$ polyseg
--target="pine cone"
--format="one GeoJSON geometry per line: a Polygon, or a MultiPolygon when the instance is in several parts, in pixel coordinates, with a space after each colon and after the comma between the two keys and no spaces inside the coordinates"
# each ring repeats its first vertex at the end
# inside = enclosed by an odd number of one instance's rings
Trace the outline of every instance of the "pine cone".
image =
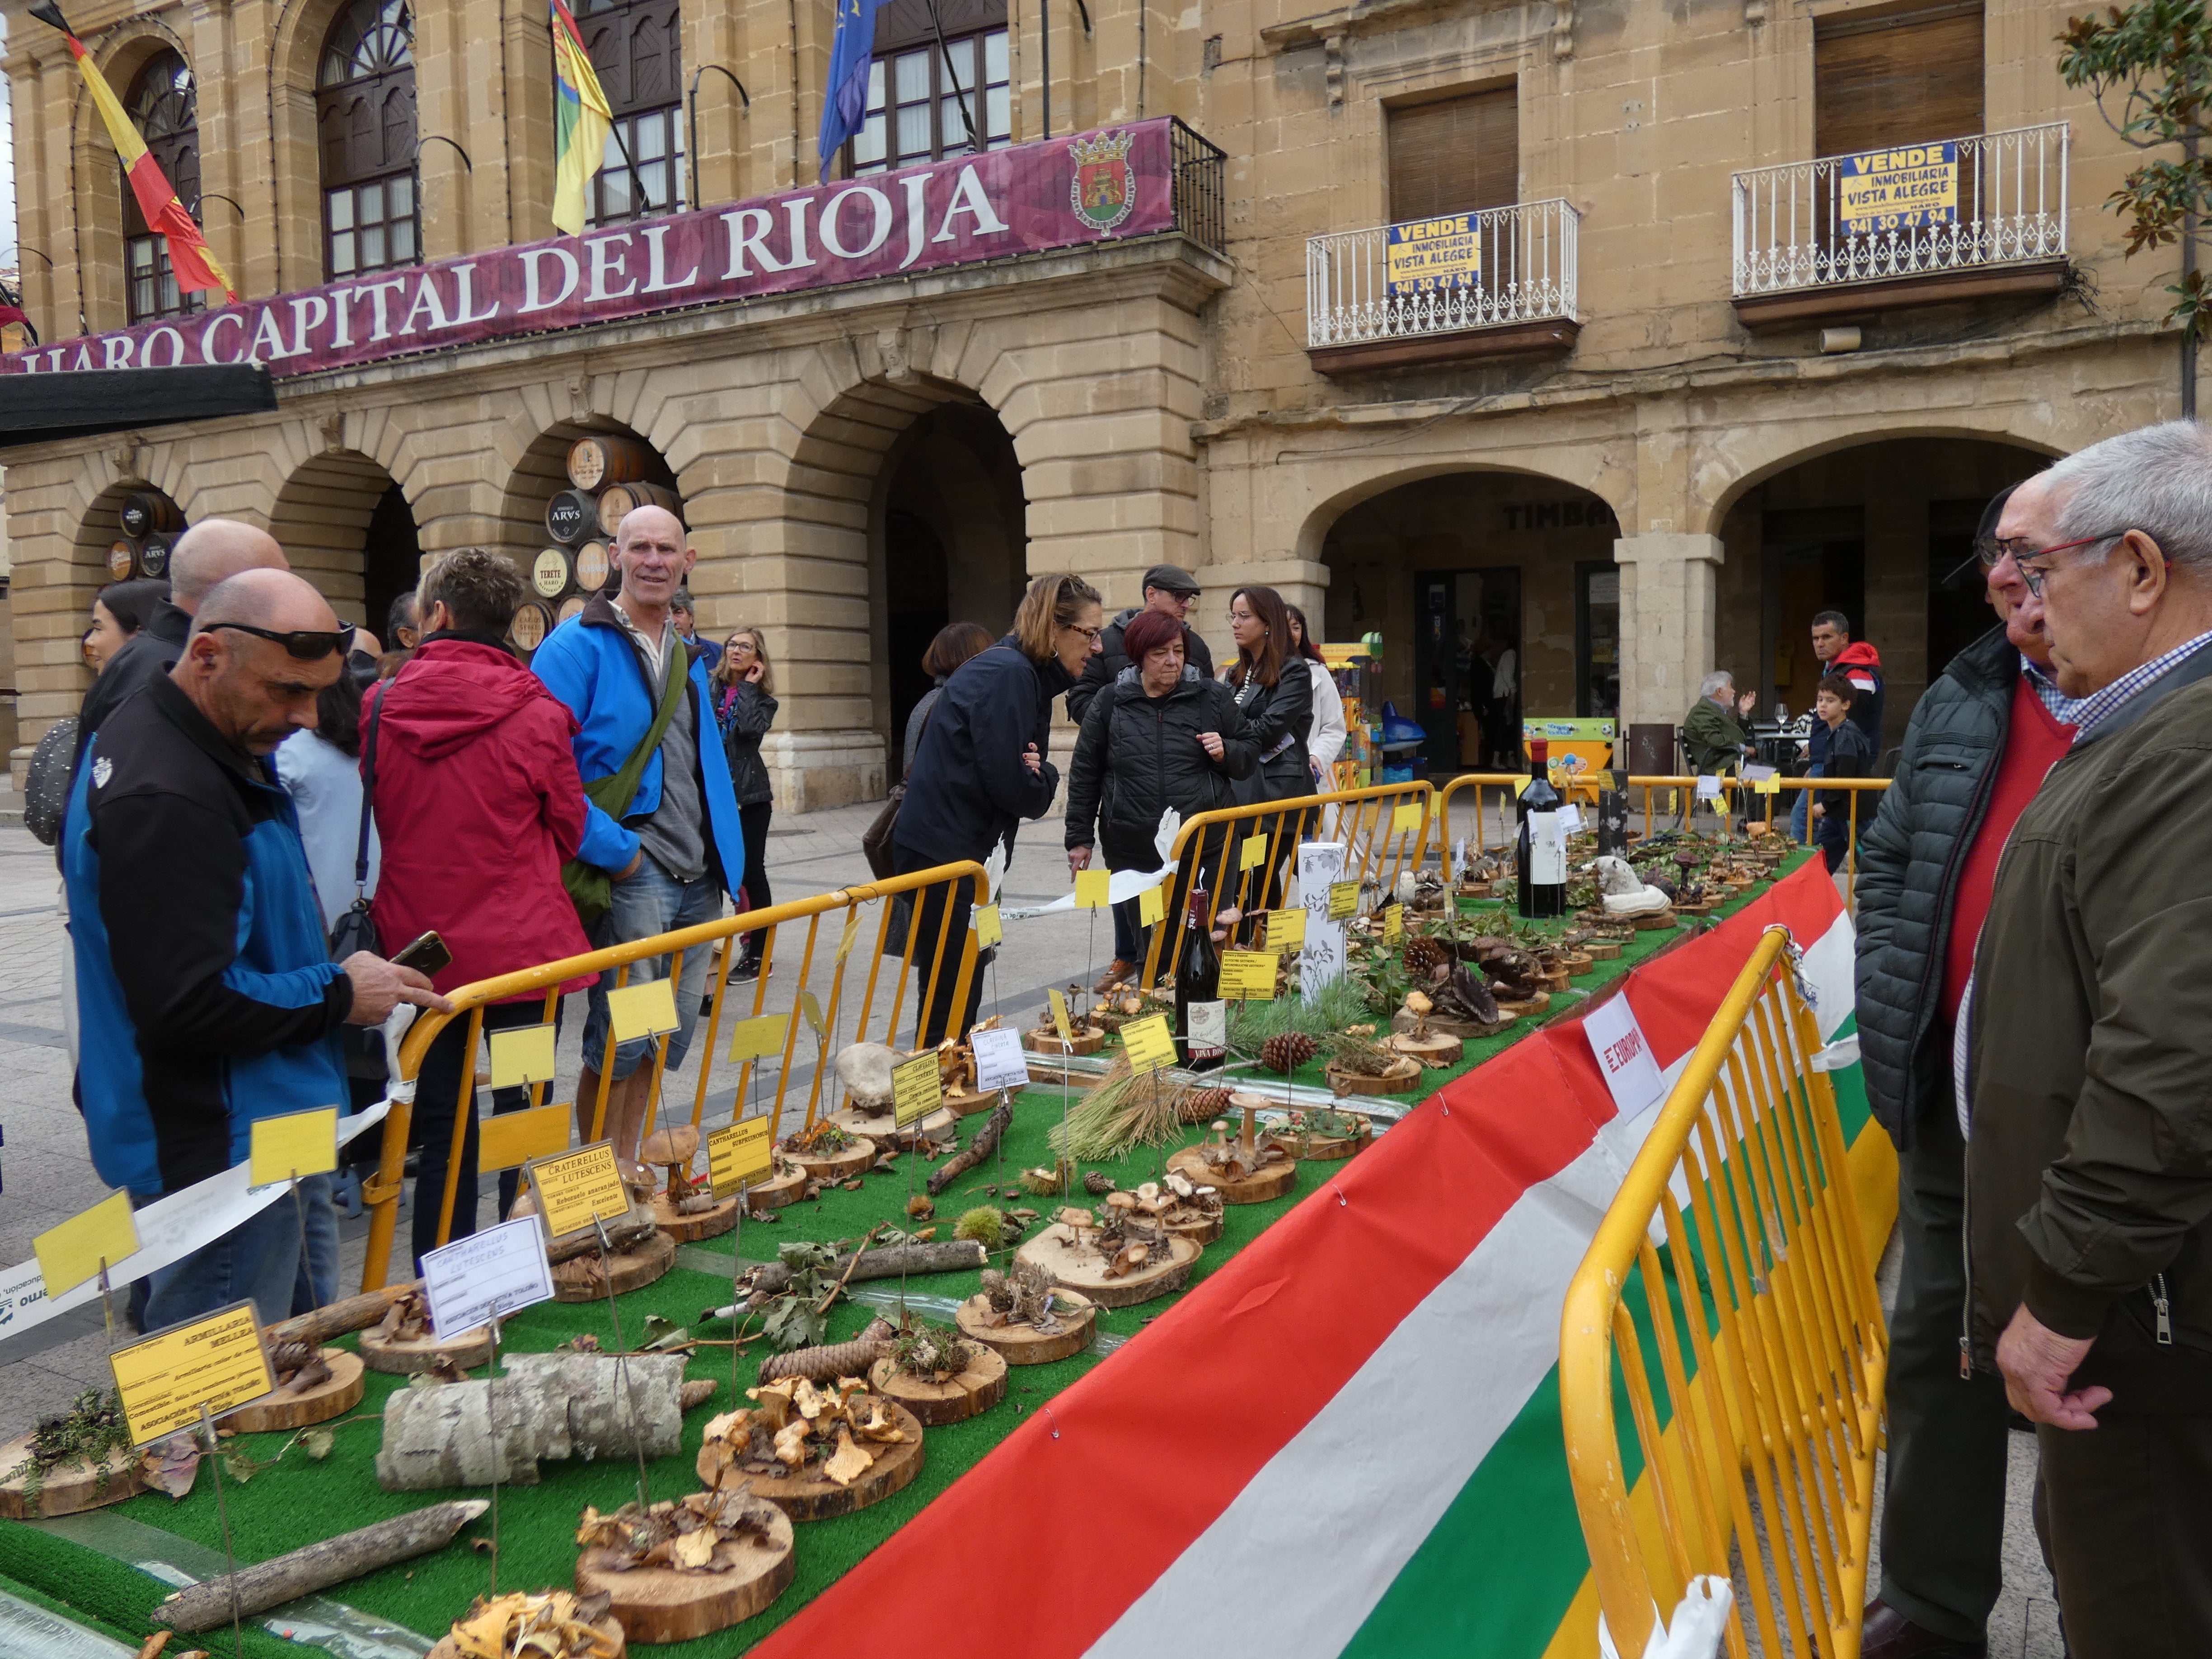
{"type": "Polygon", "coordinates": [[[1115,1189],[1114,1178],[1102,1170],[1095,1170],[1085,1173],[1084,1184],[1088,1193],[1096,1195],[1103,1195],[1115,1189]]]}
{"type": "Polygon", "coordinates": [[[1449,959],[1449,954],[1446,945],[1434,939],[1424,936],[1408,939],[1404,945],[1403,960],[1407,976],[1417,982],[1426,980],[1432,975],[1434,969],[1449,959]]]}
{"type": "Polygon", "coordinates": [[[1287,1074],[1294,1072],[1313,1056],[1318,1046],[1315,1039],[1304,1032],[1291,1031],[1279,1034],[1267,1039],[1261,1048],[1261,1063],[1269,1070],[1287,1074]]]}
{"type": "Polygon", "coordinates": [[[1228,1110],[1231,1091],[1225,1088],[1194,1089],[1186,1094],[1179,1107],[1178,1116],[1185,1124],[1210,1122],[1228,1110]]]}

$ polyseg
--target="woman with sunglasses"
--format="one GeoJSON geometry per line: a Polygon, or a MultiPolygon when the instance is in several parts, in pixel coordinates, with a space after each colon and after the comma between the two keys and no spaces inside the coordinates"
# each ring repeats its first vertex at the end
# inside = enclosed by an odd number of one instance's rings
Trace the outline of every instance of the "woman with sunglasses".
{"type": "MultiPolygon", "coordinates": [[[[764,909],[773,902],[764,860],[773,805],[773,789],[760,747],[779,709],[763,634],[750,625],[730,635],[709,677],[714,690],[714,705],[738,803],[747,859],[741,887],[749,909],[764,909]]],[[[757,932],[744,934],[739,958],[731,977],[749,981],[758,977],[763,935],[757,932]]]]}

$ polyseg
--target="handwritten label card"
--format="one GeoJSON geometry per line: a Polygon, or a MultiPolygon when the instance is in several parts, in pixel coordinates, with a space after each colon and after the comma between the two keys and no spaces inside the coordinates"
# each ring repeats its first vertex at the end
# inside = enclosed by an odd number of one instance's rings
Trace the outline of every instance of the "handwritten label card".
{"type": "Polygon", "coordinates": [[[1218,990],[1226,1000],[1273,1000],[1279,958],[1270,951],[1231,951],[1222,953],[1218,990]]]}
{"type": "Polygon", "coordinates": [[[134,1446],[142,1446],[199,1421],[204,1407],[210,1415],[219,1415],[274,1392],[275,1383],[250,1298],[113,1351],[109,1358],[134,1446]]]}
{"type": "Polygon", "coordinates": [[[615,1037],[618,1042],[676,1030],[678,1022],[673,994],[673,981],[664,978],[615,989],[607,994],[607,1005],[615,1037]]]}
{"type": "Polygon", "coordinates": [[[976,1068],[976,1087],[979,1092],[1024,1088],[1030,1081],[1027,1061],[1018,1033],[1011,1030],[992,1029],[972,1031],[970,1043],[976,1068]]]}
{"type": "Polygon", "coordinates": [[[1328,890],[1328,920],[1342,921],[1355,916],[1358,909],[1360,893],[1359,883],[1355,880],[1332,883],[1328,890]]]}
{"type": "Polygon", "coordinates": [[[556,1237],[592,1226],[594,1220],[616,1220],[629,1213],[629,1198],[610,1141],[601,1140],[566,1153],[532,1160],[526,1166],[528,1179],[538,1196],[539,1210],[549,1236],[556,1237]]]}
{"type": "Polygon", "coordinates": [[[1105,908],[1110,901],[1110,872],[1102,867],[1083,870],[1076,874],[1074,886],[1076,908],[1079,909],[1095,909],[1105,908]]]}
{"type": "Polygon", "coordinates": [[[1133,1072],[1139,1077],[1173,1064],[1176,1054],[1167,1015],[1162,1013],[1133,1022],[1123,1027],[1121,1035],[1128,1054],[1133,1072]]]}
{"type": "Polygon", "coordinates": [[[1385,908],[1382,913],[1385,941],[1395,943],[1403,936],[1403,908],[1401,904],[1392,903],[1385,908]]]}
{"type": "Polygon", "coordinates": [[[788,1015],[763,1015],[739,1022],[733,1026],[727,1059],[733,1063],[780,1054],[785,1045],[787,1030],[788,1015]]]}
{"type": "Polygon", "coordinates": [[[491,1087],[500,1089],[553,1080],[556,1072],[555,1027],[550,1023],[517,1029],[495,1031],[490,1034],[491,1087]]]}
{"type": "Polygon", "coordinates": [[[1285,952],[1296,951],[1303,945],[1307,933],[1307,912],[1303,908],[1277,909],[1267,914],[1266,926],[1266,945],[1269,951],[1285,952]]]}
{"type": "Polygon", "coordinates": [[[492,1172],[520,1166],[535,1158],[547,1158],[564,1151],[568,1146],[574,1108],[565,1103],[514,1113],[495,1114],[480,1124],[477,1167],[480,1172],[492,1172]]]}
{"type": "Polygon", "coordinates": [[[773,1117],[762,1116],[743,1121],[709,1132],[707,1139],[711,1191],[718,1200],[734,1195],[747,1183],[765,1180],[773,1172],[773,1117]]]}
{"type": "Polygon", "coordinates": [[[939,1109],[942,1097],[941,1077],[936,1051],[931,1048],[893,1067],[894,1114],[896,1127],[909,1127],[939,1109]]]}
{"type": "Polygon", "coordinates": [[[140,1248],[128,1191],[119,1189],[105,1200],[33,1238],[33,1246],[47,1297],[58,1297],[98,1274],[104,1261],[111,1272],[140,1248]]]}
{"type": "Polygon", "coordinates": [[[337,1167],[338,1108],[335,1106],[257,1120],[252,1124],[249,1184],[258,1186],[334,1170],[337,1167]]]}
{"type": "Polygon", "coordinates": [[[448,1340],[486,1324],[495,1316],[502,1317],[552,1298],[554,1292],[544,1237],[533,1218],[526,1217],[490,1227],[423,1255],[424,1291],[434,1329],[440,1338],[448,1340]]]}
{"type": "Polygon", "coordinates": [[[1718,800],[1722,794],[1721,781],[1718,776],[1711,775],[1701,775],[1697,777],[1693,799],[1699,800],[1718,800]]]}

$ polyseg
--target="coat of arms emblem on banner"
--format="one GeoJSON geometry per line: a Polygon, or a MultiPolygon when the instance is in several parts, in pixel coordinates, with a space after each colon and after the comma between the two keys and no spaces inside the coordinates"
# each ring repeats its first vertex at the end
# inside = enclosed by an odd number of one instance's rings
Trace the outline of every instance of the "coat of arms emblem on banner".
{"type": "Polygon", "coordinates": [[[1078,217],[1101,233],[1115,228],[1131,215],[1135,206],[1136,179],[1127,156],[1134,136],[1127,132],[1111,132],[1079,137],[1070,143],[1069,154],[1076,167],[1071,185],[1071,204],[1078,217]]]}

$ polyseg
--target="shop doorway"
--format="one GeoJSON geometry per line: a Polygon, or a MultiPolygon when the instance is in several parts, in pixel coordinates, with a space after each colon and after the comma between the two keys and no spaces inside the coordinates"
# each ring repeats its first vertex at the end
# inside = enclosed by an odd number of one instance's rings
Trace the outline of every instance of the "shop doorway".
{"type": "Polygon", "coordinates": [[[364,603],[367,623],[388,650],[397,648],[398,641],[386,637],[388,616],[393,601],[403,592],[411,592],[419,583],[422,562],[421,550],[416,526],[401,489],[394,483],[380,497],[368,525],[364,556],[364,603]]]}
{"type": "Polygon", "coordinates": [[[1863,633],[1865,614],[1865,544],[1862,509],[1853,507],[1773,510],[1763,514],[1762,531],[1774,648],[1767,699],[1779,714],[1797,714],[1812,708],[1821,670],[1809,644],[1812,619],[1825,611],[1839,611],[1863,633]]]}
{"type": "Polygon", "coordinates": [[[1580,562],[1577,566],[1577,715],[1584,718],[1618,718],[1620,696],[1620,586],[1619,566],[1608,561],[1580,562]]]}
{"type": "Polygon", "coordinates": [[[1996,614],[1988,599],[1986,584],[1972,544],[1986,501],[1974,500],[1932,501],[1929,506],[1928,660],[1932,675],[1996,624],[1996,614]]]}
{"type": "Polygon", "coordinates": [[[1423,753],[1431,779],[1510,763],[1519,753],[1522,647],[1522,574],[1518,567],[1492,567],[1470,570],[1422,572],[1416,576],[1415,674],[1421,705],[1417,718],[1429,734],[1423,753]]]}

